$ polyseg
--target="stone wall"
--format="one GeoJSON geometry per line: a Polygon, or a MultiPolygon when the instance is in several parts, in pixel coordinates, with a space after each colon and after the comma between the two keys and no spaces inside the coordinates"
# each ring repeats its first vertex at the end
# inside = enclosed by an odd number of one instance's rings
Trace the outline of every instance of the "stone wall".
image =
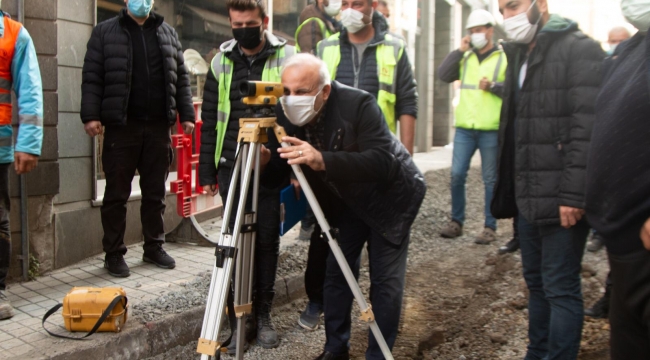
{"type": "Polygon", "coordinates": [[[428,152],[433,143],[434,131],[434,59],[434,50],[435,40],[434,31],[436,22],[435,15],[435,6],[429,1],[419,3],[421,7],[420,12],[419,31],[416,37],[416,45],[415,74],[418,85],[418,92],[419,96],[418,103],[419,110],[415,142],[417,147],[418,152],[428,152]]]}

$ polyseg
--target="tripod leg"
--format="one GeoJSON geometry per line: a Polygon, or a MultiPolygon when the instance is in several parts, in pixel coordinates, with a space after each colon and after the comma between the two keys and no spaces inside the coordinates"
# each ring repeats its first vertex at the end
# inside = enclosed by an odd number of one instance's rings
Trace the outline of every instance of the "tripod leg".
{"type": "Polygon", "coordinates": [[[239,172],[242,167],[243,156],[238,156],[234,168],[229,192],[224,210],[224,223],[222,227],[222,234],[220,240],[220,245],[217,249],[217,263],[214,268],[208,298],[201,335],[197,347],[197,352],[202,354],[201,359],[206,360],[211,356],[216,356],[216,351],[220,351],[220,345],[217,340],[224,313],[227,292],[233,271],[233,262],[235,254],[234,247],[239,241],[241,228],[243,223],[246,200],[253,166],[253,156],[255,152],[247,152],[250,144],[245,143],[240,150],[247,154],[244,174],[240,188],[239,201],[236,213],[235,224],[232,235],[228,234],[228,225],[234,202],[239,172]]]}
{"type": "MultiPolygon", "coordinates": [[[[330,227],[318,202],[312,190],[299,165],[292,165],[292,169],[301,185],[303,191],[315,215],[322,230],[326,235],[328,239],[328,243],[333,253],[360,308],[361,312],[360,319],[368,324],[376,339],[380,347],[385,358],[389,360],[393,359],[391,352],[376,322],[371,308],[365,299],[356,279],[353,274],[342,251],[339,246],[335,238],[335,234],[330,227]]],[[[289,143],[281,142],[282,147],[289,147],[289,143]]]]}

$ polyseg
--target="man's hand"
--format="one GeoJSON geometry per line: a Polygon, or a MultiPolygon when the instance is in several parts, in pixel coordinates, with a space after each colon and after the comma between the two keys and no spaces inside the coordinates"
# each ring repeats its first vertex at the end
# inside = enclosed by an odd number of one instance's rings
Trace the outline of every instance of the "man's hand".
{"type": "Polygon", "coordinates": [[[479,85],[479,89],[486,91],[490,91],[492,84],[492,82],[485,77],[483,77],[480,82],[479,85]]]}
{"type": "Polygon", "coordinates": [[[650,250],[650,219],[648,219],[644,225],[641,231],[640,235],[643,242],[644,246],[647,250],[650,250]]]}
{"type": "Polygon", "coordinates": [[[585,212],[583,209],[581,209],[565,206],[560,206],[559,209],[560,214],[561,226],[568,229],[577,224],[582,218],[585,212]]]}
{"type": "Polygon", "coordinates": [[[214,196],[218,194],[218,188],[217,184],[209,184],[211,185],[207,185],[203,186],[204,192],[205,190],[207,194],[211,196],[214,196]]]}
{"type": "Polygon", "coordinates": [[[270,162],[271,158],[271,151],[263,145],[260,148],[260,160],[261,166],[265,166],[266,165],[270,162]]]}
{"type": "Polygon", "coordinates": [[[416,118],[411,115],[402,115],[399,120],[400,122],[400,139],[402,143],[411,155],[412,157],[414,150],[414,142],[415,132],[416,118]]]}
{"type": "Polygon", "coordinates": [[[301,186],[299,181],[297,180],[299,179],[291,178],[290,181],[291,183],[294,187],[296,198],[298,200],[300,200],[301,186]]]}
{"type": "Polygon", "coordinates": [[[37,166],[38,162],[38,156],[22,152],[15,152],[14,157],[14,164],[16,173],[19,175],[27,173],[33,170],[37,166]]]}
{"type": "Polygon", "coordinates": [[[286,148],[282,147],[277,150],[281,158],[288,159],[288,165],[300,165],[304,164],[316,171],[324,171],[326,170],[324,161],[321,153],[314,148],[308,143],[297,138],[287,136],[282,138],[282,142],[287,142],[294,145],[286,148]]]}
{"type": "Polygon", "coordinates": [[[458,50],[462,52],[466,52],[466,51],[470,50],[471,46],[471,37],[469,34],[461,39],[461,44],[458,50]]]}
{"type": "Polygon", "coordinates": [[[187,121],[186,121],[181,124],[183,128],[184,134],[188,135],[192,134],[193,131],[195,126],[193,122],[187,121]]]}
{"type": "Polygon", "coordinates": [[[85,131],[91,138],[97,135],[99,135],[103,133],[101,122],[96,120],[92,120],[84,124],[84,127],[85,131]]]}

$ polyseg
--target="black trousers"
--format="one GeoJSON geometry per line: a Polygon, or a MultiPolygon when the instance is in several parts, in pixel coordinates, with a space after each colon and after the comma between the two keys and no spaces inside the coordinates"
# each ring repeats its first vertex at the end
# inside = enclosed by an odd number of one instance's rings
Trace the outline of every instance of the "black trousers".
{"type": "Polygon", "coordinates": [[[140,210],[145,252],[164,243],[165,239],[163,214],[165,210],[166,181],[169,167],[173,157],[173,152],[170,145],[170,127],[164,119],[156,121],[128,122],[126,126],[106,126],[104,138],[102,162],[106,179],[106,186],[101,213],[102,224],[104,232],[103,247],[106,253],[120,253],[125,254],[127,250],[124,241],[126,226],[126,204],[131,192],[131,184],[137,170],[140,176],[140,186],[142,197],[140,210]]]}
{"type": "MultiPolygon", "coordinates": [[[[255,243],[254,278],[254,290],[256,298],[261,298],[269,304],[275,293],[274,288],[278,262],[280,239],[279,235],[280,213],[280,202],[279,189],[270,189],[261,184],[259,190],[257,222],[258,226],[255,243]]],[[[217,177],[219,186],[219,193],[225,206],[228,194],[233,169],[221,167],[218,171],[217,177]]],[[[233,209],[229,223],[230,228],[234,228],[236,209],[239,198],[239,186],[238,186],[233,209]]],[[[247,197],[247,210],[252,206],[252,182],[247,197]]]]}
{"type": "Polygon", "coordinates": [[[310,302],[323,305],[324,301],[323,296],[323,289],[325,281],[327,260],[330,249],[327,242],[327,238],[323,236],[321,226],[317,222],[310,239],[307,263],[304,279],[306,292],[310,302]]]}
{"type": "MultiPolygon", "coordinates": [[[[404,290],[406,265],[409,242],[408,236],[398,245],[389,242],[376,230],[367,225],[350,209],[346,207],[331,219],[332,226],[339,229],[339,245],[354,275],[358,279],[362,249],[367,241],[368,247],[370,278],[370,300],[377,324],[388,346],[392,349],[397,336],[404,290]]],[[[330,250],[327,260],[327,266],[324,290],[324,306],[326,339],[325,350],[335,354],[347,352],[349,347],[353,294],[334,256],[330,250]]],[[[369,330],[368,348],[365,355],[367,360],[385,359],[374,336],[369,330]]]]}
{"type": "Polygon", "coordinates": [[[9,215],[10,209],[9,182],[9,170],[11,166],[11,162],[4,164],[0,164],[0,290],[5,290],[6,286],[6,279],[9,270],[11,257],[11,246],[10,219],[9,215]]]}
{"type": "Polygon", "coordinates": [[[608,254],[611,271],[611,279],[613,284],[611,297],[609,317],[611,328],[611,360],[645,360],[650,358],[650,251],[640,250],[629,254],[621,255],[608,254]]]}

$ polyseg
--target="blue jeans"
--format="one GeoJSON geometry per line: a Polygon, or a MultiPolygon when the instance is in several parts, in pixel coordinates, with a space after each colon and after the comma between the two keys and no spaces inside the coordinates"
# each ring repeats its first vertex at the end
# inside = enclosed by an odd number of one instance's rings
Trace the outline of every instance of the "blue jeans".
{"type": "Polygon", "coordinates": [[[524,276],[529,292],[529,344],[525,360],[541,359],[548,360],[576,360],[579,350],[584,316],[580,274],[582,257],[590,226],[583,220],[569,230],[557,225],[548,225],[542,226],[530,224],[520,212],[518,217],[519,234],[524,276]]]}
{"type": "Polygon", "coordinates": [[[457,128],[454,141],[451,180],[452,210],[452,219],[463,226],[465,219],[466,193],[466,180],[471,160],[477,149],[480,151],[482,167],[482,174],[485,191],[485,202],[484,206],[485,220],[485,226],[496,230],[497,224],[496,220],[492,215],[490,211],[490,205],[492,200],[494,187],[497,175],[498,131],[486,131],[472,130],[457,128]]]}

